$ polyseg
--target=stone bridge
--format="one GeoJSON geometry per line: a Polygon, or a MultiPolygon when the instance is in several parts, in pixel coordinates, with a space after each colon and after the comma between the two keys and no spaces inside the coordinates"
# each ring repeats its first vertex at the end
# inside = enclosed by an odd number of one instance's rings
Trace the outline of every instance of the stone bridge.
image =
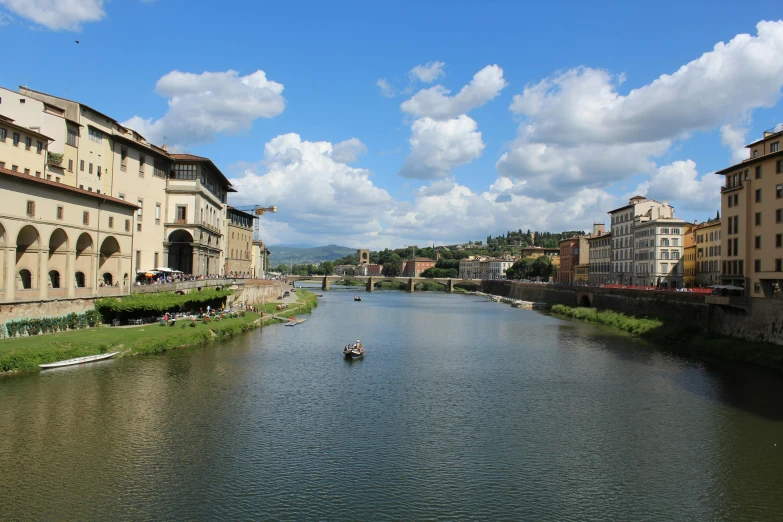
{"type": "Polygon", "coordinates": [[[332,283],[342,280],[361,280],[366,282],[365,287],[366,291],[371,292],[375,292],[375,284],[384,281],[396,281],[405,283],[407,292],[414,292],[416,284],[430,281],[434,281],[444,285],[444,290],[449,293],[453,292],[454,286],[460,284],[476,286],[477,290],[481,285],[481,279],[472,280],[464,279],[442,278],[408,277],[364,276],[325,276],[315,275],[313,276],[288,276],[288,281],[294,282],[294,286],[297,281],[321,281],[323,290],[329,290],[332,283]]]}

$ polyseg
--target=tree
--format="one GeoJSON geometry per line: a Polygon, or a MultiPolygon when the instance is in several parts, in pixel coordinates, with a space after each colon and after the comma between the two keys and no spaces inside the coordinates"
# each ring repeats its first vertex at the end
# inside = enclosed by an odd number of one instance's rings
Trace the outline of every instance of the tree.
{"type": "Polygon", "coordinates": [[[291,271],[289,265],[280,263],[277,267],[273,270],[282,274],[289,274],[291,271]]]}
{"type": "Polygon", "coordinates": [[[548,256],[539,256],[532,264],[532,272],[531,277],[540,277],[544,280],[548,280],[551,275],[553,269],[552,265],[551,260],[548,256]]]}
{"type": "Polygon", "coordinates": [[[528,257],[517,261],[506,271],[506,277],[509,279],[527,279],[531,277],[533,272],[533,265],[535,261],[532,258],[528,257]]]}
{"type": "Polygon", "coordinates": [[[334,272],[334,265],[332,262],[328,261],[324,261],[321,265],[322,270],[325,276],[326,275],[332,275],[334,272]]]}
{"type": "Polygon", "coordinates": [[[433,278],[456,278],[458,275],[458,270],[451,268],[441,268],[433,267],[425,270],[420,274],[422,277],[433,278]]]}
{"type": "Polygon", "coordinates": [[[400,275],[402,271],[402,260],[398,254],[392,254],[384,264],[382,272],[384,276],[389,277],[396,277],[400,275]]]}

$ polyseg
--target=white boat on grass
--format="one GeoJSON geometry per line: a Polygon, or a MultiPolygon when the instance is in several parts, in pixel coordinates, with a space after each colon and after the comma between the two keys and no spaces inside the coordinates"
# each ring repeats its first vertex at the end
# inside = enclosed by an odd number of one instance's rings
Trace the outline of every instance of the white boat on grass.
{"type": "Polygon", "coordinates": [[[40,364],[39,367],[43,369],[55,368],[80,364],[108,359],[119,353],[118,351],[110,353],[87,356],[54,362],[55,363],[40,364]]]}

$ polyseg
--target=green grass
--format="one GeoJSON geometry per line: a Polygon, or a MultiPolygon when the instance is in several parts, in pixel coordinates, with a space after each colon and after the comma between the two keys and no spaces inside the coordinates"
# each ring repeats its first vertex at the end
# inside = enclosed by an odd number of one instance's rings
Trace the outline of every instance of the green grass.
{"type": "Polygon", "coordinates": [[[0,371],[38,371],[39,364],[112,351],[120,351],[122,355],[158,353],[169,349],[196,344],[234,335],[256,327],[254,322],[259,316],[248,312],[244,317],[230,318],[205,324],[196,320],[196,327],[191,327],[188,321],[179,320],[174,327],[161,326],[157,323],[138,327],[118,328],[103,327],[27,337],[0,340],[0,371]]]}
{"type": "Polygon", "coordinates": [[[661,346],[670,351],[686,356],[695,356],[747,363],[783,370],[783,346],[770,343],[749,341],[711,333],[707,333],[696,330],[687,318],[663,320],[655,318],[639,318],[607,310],[599,311],[593,308],[573,308],[561,305],[553,305],[550,310],[554,315],[601,324],[627,332],[661,346]]]}

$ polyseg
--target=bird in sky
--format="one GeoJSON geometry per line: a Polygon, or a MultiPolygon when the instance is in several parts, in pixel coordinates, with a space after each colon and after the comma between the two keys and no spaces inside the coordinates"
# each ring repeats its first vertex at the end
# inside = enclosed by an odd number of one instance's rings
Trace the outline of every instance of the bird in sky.
{"type": "Polygon", "coordinates": [[[81,42],[79,40],[75,40],[75,43],[78,44],[81,42]]]}

